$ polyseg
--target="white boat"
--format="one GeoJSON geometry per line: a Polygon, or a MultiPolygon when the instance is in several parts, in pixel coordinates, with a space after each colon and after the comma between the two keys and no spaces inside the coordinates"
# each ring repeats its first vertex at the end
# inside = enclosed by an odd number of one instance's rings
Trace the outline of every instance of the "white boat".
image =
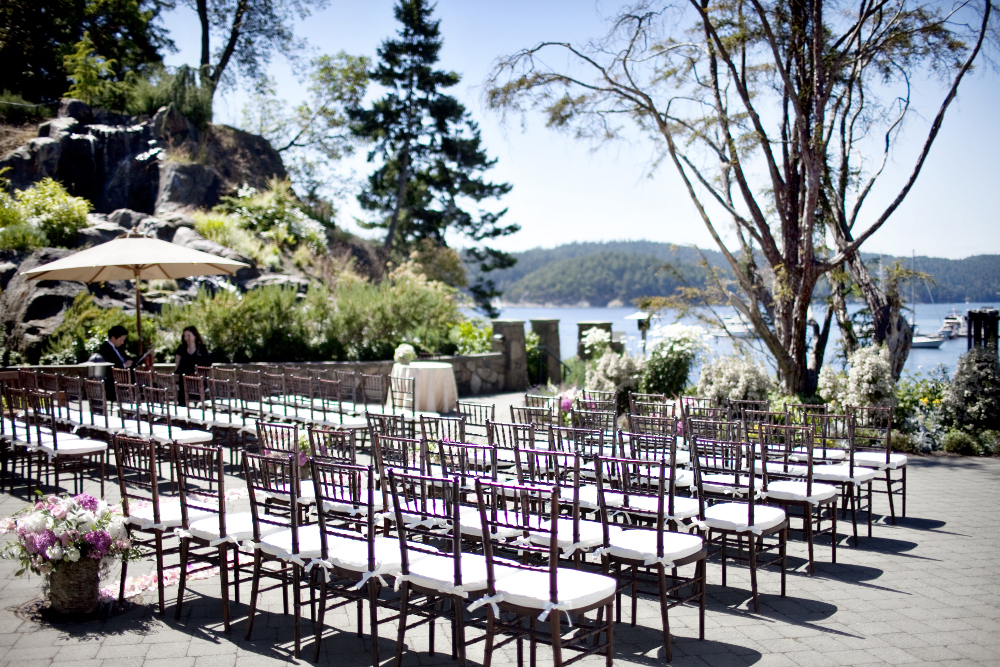
{"type": "Polygon", "coordinates": [[[751,326],[750,326],[737,316],[731,316],[723,319],[725,329],[714,330],[711,335],[715,337],[729,337],[743,339],[751,339],[757,337],[755,332],[751,326]]]}
{"type": "Polygon", "coordinates": [[[914,334],[911,344],[911,349],[939,349],[943,343],[947,338],[940,335],[929,336],[919,334],[919,326],[913,325],[913,330],[914,334]]]}
{"type": "Polygon", "coordinates": [[[966,316],[958,313],[954,308],[952,314],[945,317],[941,328],[937,334],[948,339],[952,339],[962,337],[968,337],[968,322],[966,316]]]}

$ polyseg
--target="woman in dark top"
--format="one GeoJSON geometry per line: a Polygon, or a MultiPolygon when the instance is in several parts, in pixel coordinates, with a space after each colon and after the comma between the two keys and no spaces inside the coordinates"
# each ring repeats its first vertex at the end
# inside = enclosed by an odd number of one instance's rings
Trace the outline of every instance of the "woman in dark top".
{"type": "Polygon", "coordinates": [[[197,329],[193,325],[184,329],[182,336],[182,341],[175,352],[175,364],[174,374],[178,375],[180,404],[186,405],[186,398],[183,380],[184,375],[196,375],[196,366],[209,366],[212,362],[211,358],[197,329]]]}

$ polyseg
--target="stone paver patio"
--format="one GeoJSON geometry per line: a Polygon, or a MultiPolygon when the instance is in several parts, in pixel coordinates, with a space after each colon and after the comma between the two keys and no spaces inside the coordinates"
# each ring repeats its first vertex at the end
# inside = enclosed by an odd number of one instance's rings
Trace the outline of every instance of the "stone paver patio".
{"type": "MultiPolygon", "coordinates": [[[[829,563],[829,542],[818,543],[816,576],[805,575],[803,543],[790,541],[788,597],[778,597],[778,572],[769,570],[760,576],[761,614],[748,611],[749,579],[746,568],[730,568],[729,588],[722,588],[719,562],[710,562],[705,641],[697,641],[697,612],[692,607],[671,610],[675,665],[723,667],[741,665],[816,667],[871,664],[1000,665],[1000,459],[918,457],[910,461],[908,515],[894,526],[878,521],[871,539],[862,538],[859,548],[848,547],[843,536],[836,566],[829,563]]],[[[0,560],[0,665],[98,667],[189,667],[272,665],[301,662],[292,659],[292,616],[283,616],[280,591],[263,596],[252,640],[243,641],[249,585],[243,586],[242,604],[233,608],[234,624],[230,636],[223,633],[216,578],[192,582],[179,622],[174,620],[175,588],[167,588],[168,610],[162,618],[155,610],[155,589],[124,612],[102,620],[76,624],[51,624],[31,613],[31,602],[42,600],[39,577],[15,577],[16,563],[0,560]]],[[[637,627],[615,626],[615,665],[663,665],[658,604],[650,597],[640,601],[637,627]]],[[[349,667],[371,665],[370,642],[356,637],[353,604],[329,614],[319,663],[349,667]]],[[[427,626],[408,632],[405,665],[449,664],[450,633],[441,623],[437,637],[438,655],[427,655],[427,626]]],[[[384,664],[391,661],[395,646],[395,625],[383,625],[380,649],[384,664]]],[[[0,495],[0,514],[6,516],[24,505],[23,486],[19,496],[0,495]]],[[[494,665],[515,664],[512,644],[494,653],[494,665]]],[[[481,643],[470,648],[470,664],[482,664],[481,643]]],[[[151,571],[152,560],[131,566],[132,575],[151,571]]],[[[539,648],[539,664],[551,664],[549,651],[539,648]]],[[[303,657],[312,657],[311,639],[304,640],[303,657]]],[[[592,657],[584,663],[603,666],[603,657],[592,657]]],[[[307,611],[302,634],[312,632],[307,611]]],[[[109,497],[117,498],[117,484],[109,484],[109,497]]],[[[885,497],[876,499],[876,512],[885,507],[885,497]]],[[[842,534],[849,526],[849,521],[840,523],[842,534]]]]}

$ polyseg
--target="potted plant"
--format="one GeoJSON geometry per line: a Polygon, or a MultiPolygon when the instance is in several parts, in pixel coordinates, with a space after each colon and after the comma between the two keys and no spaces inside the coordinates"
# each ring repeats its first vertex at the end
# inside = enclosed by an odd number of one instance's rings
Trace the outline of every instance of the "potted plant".
{"type": "Polygon", "coordinates": [[[99,602],[100,579],[114,561],[133,561],[143,556],[141,550],[133,544],[126,528],[121,505],[111,505],[88,494],[41,497],[33,504],[0,522],[0,533],[16,533],[16,539],[10,541],[0,553],[0,557],[21,561],[21,568],[16,574],[21,575],[28,570],[44,577],[50,603],[55,611],[65,614],[84,614],[92,612],[99,602]]]}

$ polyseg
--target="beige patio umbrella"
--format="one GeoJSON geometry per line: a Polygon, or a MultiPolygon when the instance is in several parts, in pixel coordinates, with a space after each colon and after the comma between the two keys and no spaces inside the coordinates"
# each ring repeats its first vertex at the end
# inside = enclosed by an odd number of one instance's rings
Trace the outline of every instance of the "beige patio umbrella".
{"type": "Polygon", "coordinates": [[[130,231],[121,237],[21,273],[31,280],[67,280],[88,283],[132,279],[136,281],[136,313],[140,358],[142,353],[141,319],[139,279],[173,279],[197,276],[220,275],[233,275],[247,264],[138,234],[130,231]]]}

